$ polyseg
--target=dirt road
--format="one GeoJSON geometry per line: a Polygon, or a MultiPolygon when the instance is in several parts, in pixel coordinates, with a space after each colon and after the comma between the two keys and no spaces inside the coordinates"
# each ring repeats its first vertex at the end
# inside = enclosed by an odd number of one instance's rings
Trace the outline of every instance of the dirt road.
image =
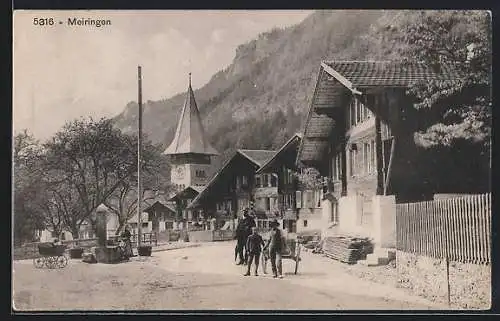
{"type": "Polygon", "coordinates": [[[293,275],[292,261],[284,261],[285,279],[274,279],[268,275],[243,277],[243,267],[234,265],[232,249],[235,245],[231,242],[205,244],[199,247],[153,253],[150,258],[136,258],[128,263],[113,265],[96,264],[90,265],[74,260],[65,268],[56,270],[35,269],[29,261],[14,262],[14,305],[19,310],[160,310],[264,309],[281,310],[301,310],[316,309],[320,310],[359,309],[440,309],[420,298],[410,296],[403,292],[341,274],[337,271],[328,269],[327,263],[309,253],[304,253],[304,259],[297,275],[293,275]]]}

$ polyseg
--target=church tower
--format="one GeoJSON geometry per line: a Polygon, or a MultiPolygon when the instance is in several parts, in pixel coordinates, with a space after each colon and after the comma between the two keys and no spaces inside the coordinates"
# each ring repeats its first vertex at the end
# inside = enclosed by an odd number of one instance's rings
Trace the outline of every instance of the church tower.
{"type": "Polygon", "coordinates": [[[175,185],[178,191],[186,188],[190,186],[204,186],[212,175],[211,170],[212,157],[219,155],[217,151],[209,143],[204,129],[191,85],[191,73],[189,73],[189,82],[184,105],[182,109],[173,140],[163,154],[168,155],[171,161],[171,183],[175,185]]]}

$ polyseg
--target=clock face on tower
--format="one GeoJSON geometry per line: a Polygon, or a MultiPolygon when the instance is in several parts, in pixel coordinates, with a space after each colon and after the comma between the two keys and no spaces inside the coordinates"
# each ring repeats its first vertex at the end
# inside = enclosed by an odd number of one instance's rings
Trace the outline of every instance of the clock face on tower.
{"type": "Polygon", "coordinates": [[[174,174],[175,178],[179,180],[183,179],[185,175],[185,171],[184,166],[177,166],[174,170],[174,174]]]}

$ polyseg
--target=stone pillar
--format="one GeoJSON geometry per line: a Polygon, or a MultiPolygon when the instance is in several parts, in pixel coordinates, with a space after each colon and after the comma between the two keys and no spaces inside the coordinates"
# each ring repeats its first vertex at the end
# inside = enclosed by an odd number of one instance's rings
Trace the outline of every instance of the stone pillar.
{"type": "Polygon", "coordinates": [[[103,208],[98,208],[96,211],[96,231],[98,242],[98,246],[102,247],[106,246],[107,232],[107,210],[103,208]]]}
{"type": "Polygon", "coordinates": [[[354,196],[345,196],[340,198],[338,204],[339,224],[339,228],[342,233],[351,234],[361,234],[361,226],[360,224],[362,212],[362,198],[356,195],[354,196]]]}
{"type": "Polygon", "coordinates": [[[373,226],[373,234],[375,246],[379,248],[396,248],[396,204],[394,195],[386,196],[377,195],[373,197],[372,204],[373,226]]]}
{"type": "Polygon", "coordinates": [[[324,238],[328,233],[328,228],[331,222],[332,209],[332,201],[331,199],[327,197],[321,201],[321,209],[322,213],[321,220],[321,227],[322,225],[321,232],[321,237],[324,238]]]}

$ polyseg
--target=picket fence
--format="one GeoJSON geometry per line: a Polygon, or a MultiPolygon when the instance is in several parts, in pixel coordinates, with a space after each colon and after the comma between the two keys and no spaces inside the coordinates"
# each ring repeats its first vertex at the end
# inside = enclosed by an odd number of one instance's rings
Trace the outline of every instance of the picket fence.
{"type": "Polygon", "coordinates": [[[453,261],[482,264],[491,262],[491,194],[474,195],[445,199],[440,199],[431,201],[412,203],[396,204],[397,250],[438,258],[446,258],[453,261]]]}

